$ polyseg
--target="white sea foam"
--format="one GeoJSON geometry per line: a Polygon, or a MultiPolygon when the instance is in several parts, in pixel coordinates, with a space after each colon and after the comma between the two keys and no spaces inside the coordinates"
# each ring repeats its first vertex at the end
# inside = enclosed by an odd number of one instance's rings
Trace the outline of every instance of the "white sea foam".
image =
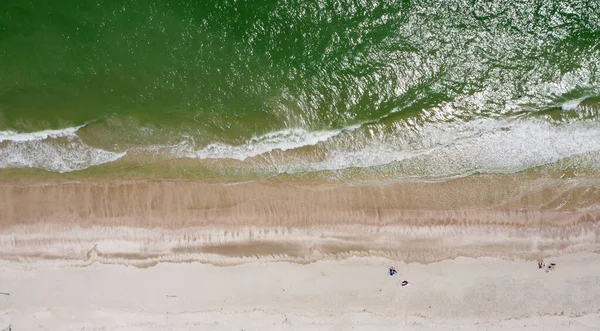
{"type": "Polygon", "coordinates": [[[405,167],[412,168],[424,175],[433,176],[451,176],[475,172],[496,173],[514,172],[557,161],[564,158],[584,153],[600,151],[600,125],[593,123],[575,123],[558,126],[542,121],[528,120],[509,122],[502,120],[489,119],[460,123],[456,125],[440,124],[425,125],[418,133],[412,136],[385,140],[372,140],[360,149],[333,151],[328,159],[312,166],[316,169],[338,170],[350,167],[368,167],[404,161],[405,167]],[[419,142],[413,146],[407,145],[406,140],[419,142]]]}
{"type": "Polygon", "coordinates": [[[82,126],[70,127],[62,129],[52,130],[44,130],[35,132],[21,133],[14,131],[10,130],[6,131],[0,131],[0,142],[8,141],[17,142],[37,141],[51,138],[55,138],[71,136],[75,135],[77,131],[86,125],[80,125],[82,126]]]}
{"type": "MultiPolygon", "coordinates": [[[[392,164],[400,164],[404,173],[416,176],[430,176],[441,177],[462,175],[475,172],[492,173],[509,173],[557,161],[561,159],[581,154],[600,151],[600,123],[579,120],[555,125],[542,119],[482,119],[478,120],[420,124],[411,128],[403,127],[395,130],[380,125],[352,126],[345,129],[324,131],[310,131],[302,129],[281,130],[254,137],[239,145],[233,145],[217,142],[198,147],[190,137],[175,145],[143,148],[143,152],[164,154],[169,158],[232,159],[242,161],[258,156],[264,156],[277,173],[294,173],[327,170],[335,171],[350,168],[364,168],[392,164]],[[297,149],[307,148],[303,154],[298,154],[297,149]],[[316,153],[317,157],[310,158],[310,153],[316,153]]],[[[0,143],[0,167],[33,167],[58,172],[81,170],[92,166],[115,161],[124,156],[126,152],[116,153],[92,147],[84,143],[73,130],[29,134],[29,139],[17,138],[0,143]]]]}
{"type": "Polygon", "coordinates": [[[0,148],[0,168],[38,168],[54,172],[62,173],[85,169],[92,166],[112,162],[124,156],[127,153],[115,153],[88,146],[78,139],[65,146],[48,142],[28,142],[21,144],[11,143],[6,147],[0,148]]]}
{"type": "Polygon", "coordinates": [[[38,168],[61,173],[85,169],[92,166],[115,161],[127,153],[115,153],[86,145],[75,133],[84,126],[79,126],[56,130],[49,130],[27,133],[18,133],[11,131],[0,131],[0,168],[38,168]]]}
{"type": "Polygon", "coordinates": [[[291,129],[278,131],[265,134],[266,135],[252,137],[242,145],[237,146],[220,143],[213,143],[197,151],[188,151],[185,156],[191,158],[207,159],[212,158],[220,159],[225,158],[243,161],[243,160],[277,150],[286,151],[308,146],[313,146],[317,144],[328,140],[344,131],[353,131],[361,126],[355,125],[342,130],[320,131],[308,131],[304,129],[291,129]]]}
{"type": "Polygon", "coordinates": [[[247,160],[258,155],[268,155],[277,148],[292,154],[294,149],[311,146],[323,156],[314,161],[282,156],[268,158],[279,172],[294,173],[307,171],[338,170],[354,167],[363,168],[403,162],[405,168],[421,175],[432,176],[453,176],[476,172],[509,173],[557,161],[564,158],[584,153],[600,151],[600,124],[582,121],[563,124],[557,126],[543,120],[527,119],[510,121],[498,119],[482,119],[472,121],[448,123],[428,123],[413,131],[403,129],[391,133],[389,129],[378,128],[379,132],[374,132],[372,128],[357,130],[356,126],[348,129],[349,134],[340,135],[343,130],[335,131],[309,132],[302,130],[281,131],[252,139],[241,145],[212,144],[197,150],[191,145],[180,145],[173,149],[180,157],[247,160]]]}
{"type": "Polygon", "coordinates": [[[579,105],[580,103],[586,99],[586,97],[581,97],[581,98],[570,100],[562,104],[561,107],[562,110],[565,111],[575,110],[579,105]]]}

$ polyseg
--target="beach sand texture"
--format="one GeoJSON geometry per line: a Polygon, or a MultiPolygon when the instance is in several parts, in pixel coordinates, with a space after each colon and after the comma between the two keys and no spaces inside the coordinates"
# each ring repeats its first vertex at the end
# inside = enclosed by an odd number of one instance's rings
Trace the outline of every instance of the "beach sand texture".
{"type": "Polygon", "coordinates": [[[224,184],[182,181],[108,180],[84,180],[76,182],[51,182],[5,181],[0,188],[0,247],[2,292],[0,322],[30,330],[49,329],[52,324],[70,330],[104,327],[110,330],[208,329],[225,330],[336,329],[383,330],[397,327],[446,330],[509,329],[598,329],[600,300],[599,189],[594,181],[500,175],[470,177],[440,182],[355,183],[262,181],[224,184]],[[558,267],[550,272],[537,269],[536,260],[557,263],[558,267]],[[390,278],[385,271],[393,264],[400,274],[390,278]],[[400,287],[401,280],[410,281],[410,287],[400,287]]]}
{"type": "Polygon", "coordinates": [[[127,1],[0,1],[0,331],[73,330],[79,331],[182,330],[600,330],[600,1],[468,1],[460,0],[382,1],[346,0],[225,1],[165,0],[127,1]],[[554,270],[538,269],[538,261],[557,264],[554,270]],[[387,272],[393,266],[399,273],[391,278],[387,272]]]}

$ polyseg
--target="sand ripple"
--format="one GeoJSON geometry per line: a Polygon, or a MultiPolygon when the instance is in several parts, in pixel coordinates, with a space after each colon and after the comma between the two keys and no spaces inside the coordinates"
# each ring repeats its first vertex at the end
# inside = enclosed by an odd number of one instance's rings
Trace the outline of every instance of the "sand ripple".
{"type": "Polygon", "coordinates": [[[463,256],[473,257],[486,256],[534,259],[544,256],[599,249],[600,188],[593,182],[553,179],[528,178],[524,176],[488,176],[459,179],[448,182],[338,185],[329,183],[303,183],[259,182],[231,185],[184,182],[93,180],[65,183],[4,183],[0,188],[0,257],[5,260],[83,265],[95,262],[148,266],[161,262],[198,261],[216,264],[237,264],[257,260],[305,263],[320,260],[341,259],[353,256],[375,256],[407,261],[431,262],[463,256]]]}

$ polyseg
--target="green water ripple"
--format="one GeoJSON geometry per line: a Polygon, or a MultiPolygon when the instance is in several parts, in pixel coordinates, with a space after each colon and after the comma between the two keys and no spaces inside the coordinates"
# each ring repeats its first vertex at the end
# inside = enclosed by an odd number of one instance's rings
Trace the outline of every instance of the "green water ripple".
{"type": "MultiPolygon", "coordinates": [[[[193,141],[193,155],[209,146],[250,146],[257,138],[272,135],[300,138],[280,132],[303,132],[307,137],[368,123],[415,132],[426,131],[426,127],[483,120],[512,121],[527,118],[546,121],[557,126],[597,118],[596,107],[585,105],[564,111],[559,107],[579,98],[592,105],[600,94],[600,3],[596,1],[407,1],[232,1],[206,2],[149,0],[116,2],[104,0],[79,2],[32,0],[0,2],[0,132],[5,135],[89,125],[77,132],[78,143],[107,152],[122,153],[158,146],[178,146],[184,141],[193,141]]],[[[1,152],[13,159],[17,149],[38,168],[45,164],[31,154],[42,146],[17,146],[15,141],[0,143],[1,152]]],[[[404,132],[382,130],[378,134],[390,134],[387,149],[397,150],[403,145],[392,138],[404,132]]],[[[272,146],[297,146],[295,140],[272,146]]],[[[349,140],[358,145],[365,139],[356,137],[349,140]]],[[[421,134],[422,141],[439,139],[421,134]]],[[[478,158],[472,152],[461,157],[478,158]]]]}

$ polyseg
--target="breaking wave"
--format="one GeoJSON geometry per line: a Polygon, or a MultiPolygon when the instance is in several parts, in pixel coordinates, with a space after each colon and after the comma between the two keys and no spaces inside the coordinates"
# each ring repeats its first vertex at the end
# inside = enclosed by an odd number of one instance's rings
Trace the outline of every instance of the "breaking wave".
{"type": "Polygon", "coordinates": [[[22,133],[11,131],[0,131],[0,168],[37,168],[49,171],[62,173],[81,170],[94,166],[115,161],[123,157],[126,153],[116,153],[92,147],[84,143],[77,133],[85,125],[57,130],[45,130],[36,132],[22,133]]]}

